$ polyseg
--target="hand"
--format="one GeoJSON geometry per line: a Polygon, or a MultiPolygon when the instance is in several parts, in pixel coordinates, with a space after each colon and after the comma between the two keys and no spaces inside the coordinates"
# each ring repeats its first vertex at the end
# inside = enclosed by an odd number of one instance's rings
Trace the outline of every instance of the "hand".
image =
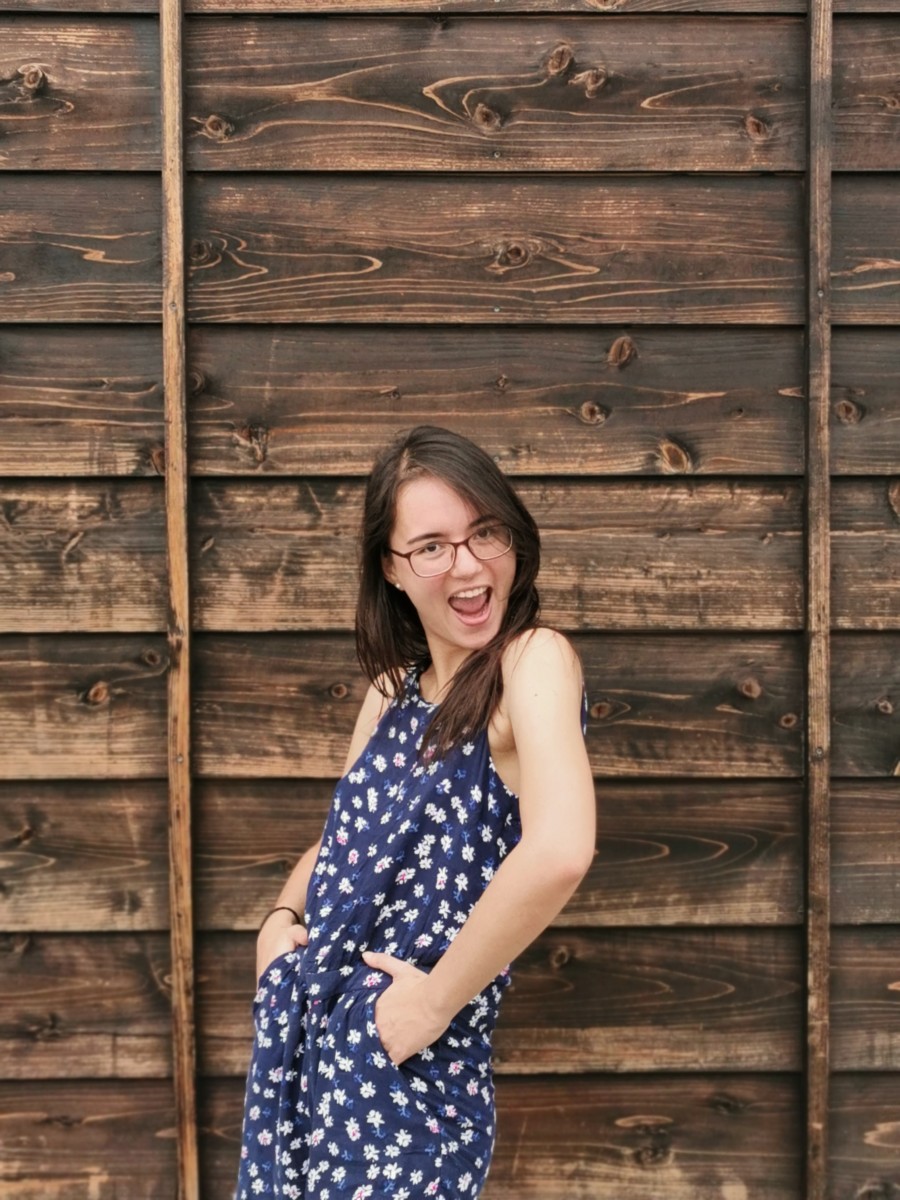
{"type": "Polygon", "coordinates": [[[271,914],[264,923],[257,938],[256,970],[258,980],[271,963],[281,955],[308,944],[308,934],[305,926],[292,922],[290,913],[278,911],[271,914]]]}
{"type": "Polygon", "coordinates": [[[386,953],[366,951],[361,955],[367,965],[391,976],[392,982],[378,998],[375,1008],[375,1017],[378,1033],[385,1050],[394,1064],[398,1065],[436,1040],[449,1025],[450,1016],[444,1016],[434,1003],[428,988],[428,974],[413,965],[386,953]]]}

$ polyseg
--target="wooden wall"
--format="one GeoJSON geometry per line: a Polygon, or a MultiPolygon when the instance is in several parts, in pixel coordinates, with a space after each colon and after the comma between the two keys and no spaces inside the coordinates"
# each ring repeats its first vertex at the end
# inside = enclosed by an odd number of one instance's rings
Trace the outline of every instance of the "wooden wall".
{"type": "Polygon", "coordinates": [[[298,853],[317,835],[363,689],[351,647],[355,525],[371,453],[398,428],[431,419],[475,437],[516,480],[545,532],[545,614],[573,637],[585,661],[600,830],[595,867],[568,909],[520,961],[497,1041],[501,1132],[487,1200],[886,1200],[900,1192],[900,78],[900,0],[774,0],[190,0],[182,31],[176,1],[7,0],[0,11],[0,572],[3,781],[0,1193],[19,1199],[197,1198],[193,1132],[198,1127],[203,1200],[224,1200],[235,1177],[256,926],[298,853]],[[182,545],[180,390],[184,374],[191,497],[182,545]],[[197,1035],[199,1117],[191,1120],[193,1032],[197,1035]]]}

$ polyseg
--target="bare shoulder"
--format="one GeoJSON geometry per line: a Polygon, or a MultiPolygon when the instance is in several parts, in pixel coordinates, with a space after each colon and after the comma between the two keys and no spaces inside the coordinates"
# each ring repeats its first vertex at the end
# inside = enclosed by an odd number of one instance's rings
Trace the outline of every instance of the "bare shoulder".
{"type": "MultiPolygon", "coordinates": [[[[378,683],[371,683],[368,688],[357,717],[344,769],[345,774],[362,752],[375,730],[381,718],[391,701],[391,695],[385,695],[379,686],[383,681],[379,679],[378,683]]],[[[391,691],[388,684],[386,690],[391,691]]]]}
{"type": "Polygon", "coordinates": [[[545,627],[538,627],[518,635],[504,650],[502,664],[504,688],[516,688],[533,685],[535,681],[543,681],[551,685],[575,685],[580,692],[583,682],[581,662],[574,648],[567,638],[556,630],[545,627]]]}

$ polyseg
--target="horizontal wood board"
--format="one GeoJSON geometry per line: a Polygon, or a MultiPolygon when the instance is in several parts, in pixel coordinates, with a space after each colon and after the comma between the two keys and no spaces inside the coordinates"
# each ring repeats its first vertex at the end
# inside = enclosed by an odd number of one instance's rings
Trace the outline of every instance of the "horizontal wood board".
{"type": "MultiPolygon", "coordinates": [[[[802,918],[800,887],[801,815],[799,784],[735,782],[703,784],[604,782],[597,789],[599,825],[596,858],[588,876],[555,922],[556,927],[704,925],[796,925],[802,918]]],[[[0,783],[0,798],[5,866],[0,897],[0,926],[11,932],[38,932],[50,927],[59,932],[156,931],[168,928],[166,803],[163,782],[91,783],[0,783]]],[[[332,792],[333,780],[209,781],[197,785],[194,808],[197,927],[204,930],[255,929],[301,853],[320,836],[332,792]]],[[[900,886],[895,886],[897,857],[890,831],[897,807],[888,792],[856,788],[850,797],[838,879],[854,881],[841,908],[841,920],[900,919],[900,886]]]]}
{"type": "Polygon", "coordinates": [[[827,1200],[840,1200],[845,1196],[879,1198],[900,1190],[900,1073],[888,1074],[835,1074],[832,1081],[830,1136],[830,1170],[827,1200]]]}

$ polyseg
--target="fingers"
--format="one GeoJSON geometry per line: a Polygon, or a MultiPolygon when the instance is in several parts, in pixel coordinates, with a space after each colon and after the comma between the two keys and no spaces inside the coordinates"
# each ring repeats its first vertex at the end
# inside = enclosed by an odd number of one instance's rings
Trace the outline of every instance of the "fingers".
{"type": "Polygon", "coordinates": [[[304,925],[293,925],[287,931],[293,940],[295,948],[299,946],[306,946],[308,943],[308,932],[304,925]]]}
{"type": "Polygon", "coordinates": [[[393,977],[401,973],[408,968],[415,969],[402,960],[383,952],[364,951],[361,956],[368,966],[386,973],[393,977]]]}

